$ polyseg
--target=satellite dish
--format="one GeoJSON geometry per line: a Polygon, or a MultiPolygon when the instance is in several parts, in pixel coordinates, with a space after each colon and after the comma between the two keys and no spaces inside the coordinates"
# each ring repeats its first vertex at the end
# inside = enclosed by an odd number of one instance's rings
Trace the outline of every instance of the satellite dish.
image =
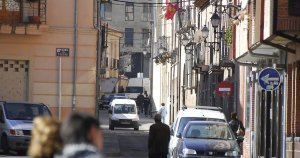
{"type": "Polygon", "coordinates": [[[249,1],[250,0],[242,0],[241,3],[241,8],[242,10],[245,9],[249,1]]]}

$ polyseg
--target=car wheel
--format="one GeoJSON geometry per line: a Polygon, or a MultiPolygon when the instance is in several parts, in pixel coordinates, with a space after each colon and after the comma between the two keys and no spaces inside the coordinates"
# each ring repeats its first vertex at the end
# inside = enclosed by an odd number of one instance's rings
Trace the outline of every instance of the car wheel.
{"type": "Polygon", "coordinates": [[[6,134],[3,134],[1,138],[1,148],[2,148],[4,153],[7,154],[9,153],[9,146],[6,134]]]}
{"type": "Polygon", "coordinates": [[[135,131],[138,131],[139,129],[139,127],[134,128],[135,131]]]}
{"type": "Polygon", "coordinates": [[[114,126],[110,124],[109,123],[109,128],[110,130],[114,130],[114,126]]]}

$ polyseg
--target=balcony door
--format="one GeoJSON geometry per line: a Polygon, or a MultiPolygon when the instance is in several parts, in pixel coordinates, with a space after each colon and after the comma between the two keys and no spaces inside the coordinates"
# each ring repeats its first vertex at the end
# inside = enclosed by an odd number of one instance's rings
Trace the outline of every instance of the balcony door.
{"type": "Polygon", "coordinates": [[[0,24],[8,24],[17,23],[19,22],[21,18],[20,7],[20,1],[18,0],[0,0],[0,24]]]}

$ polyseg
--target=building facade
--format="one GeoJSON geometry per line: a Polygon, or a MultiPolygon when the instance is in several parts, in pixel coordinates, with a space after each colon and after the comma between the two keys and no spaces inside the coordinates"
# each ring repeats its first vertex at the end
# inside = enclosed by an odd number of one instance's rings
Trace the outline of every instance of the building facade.
{"type": "MultiPolygon", "coordinates": [[[[1,100],[15,100],[37,102],[42,102],[49,106],[54,116],[59,117],[63,117],[72,110],[88,112],[94,114],[96,110],[96,75],[98,51],[98,40],[101,35],[98,28],[97,15],[97,1],[53,1],[39,0],[27,1],[1,0],[0,14],[0,48],[1,76],[0,83],[1,89],[6,90],[0,93],[1,100]],[[62,57],[58,56],[61,53],[62,57]]],[[[111,39],[119,39],[120,34],[117,30],[117,35],[112,35],[111,39]]],[[[113,44],[112,49],[118,49],[118,42],[113,44]]],[[[118,59],[118,54],[112,54],[112,59],[118,59]]],[[[109,74],[117,75],[116,72],[109,72],[109,74]]],[[[118,50],[108,50],[118,52],[118,50]]],[[[109,61],[115,63],[115,61],[109,61]]]]}
{"type": "Polygon", "coordinates": [[[152,1],[147,0],[142,1],[138,0],[132,0],[134,1],[123,2],[113,1],[109,3],[103,3],[101,7],[101,19],[103,23],[107,23],[109,27],[115,28],[123,33],[123,36],[120,41],[120,57],[121,55],[120,67],[122,67],[121,71],[130,78],[138,77],[137,76],[138,73],[143,73],[145,77],[149,77],[150,51],[150,47],[151,23],[153,23],[153,7],[151,3],[152,1]],[[144,56],[143,52],[148,52],[144,56]]]}
{"type": "MultiPolygon", "coordinates": [[[[229,120],[231,112],[236,111],[240,120],[242,120],[246,128],[246,133],[243,145],[243,157],[297,157],[299,149],[298,105],[297,98],[298,94],[299,34],[299,2],[295,0],[279,0],[269,1],[247,0],[197,0],[193,3],[189,1],[168,1],[174,5],[178,5],[180,9],[176,10],[176,14],[172,20],[165,20],[164,15],[168,7],[156,8],[155,12],[156,16],[153,57],[154,57],[153,74],[153,83],[161,83],[154,85],[154,99],[158,108],[161,102],[166,102],[169,110],[169,123],[172,123],[177,111],[184,106],[220,106],[229,120]],[[265,90],[258,82],[265,79],[260,77],[261,71],[267,68],[275,69],[279,74],[280,85],[268,77],[268,82],[280,86],[273,90],[265,90]]],[[[165,4],[167,1],[155,1],[159,3],[165,4]]]]}

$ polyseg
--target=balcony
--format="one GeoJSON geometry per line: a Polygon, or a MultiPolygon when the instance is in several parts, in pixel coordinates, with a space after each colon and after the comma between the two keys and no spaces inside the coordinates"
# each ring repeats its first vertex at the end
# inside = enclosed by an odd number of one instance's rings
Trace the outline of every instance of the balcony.
{"type": "Polygon", "coordinates": [[[300,42],[300,37],[299,39],[300,31],[300,16],[299,11],[298,9],[300,5],[300,1],[298,0],[278,0],[278,3],[271,2],[267,1],[264,3],[265,7],[265,8],[269,8],[271,9],[266,9],[262,15],[264,27],[262,31],[263,37],[264,42],[269,45],[270,45],[279,49],[282,49],[295,54],[295,50],[293,50],[286,48],[287,43],[291,43],[289,42],[294,41],[300,42]],[[274,18],[271,20],[269,19],[274,18]]]}
{"type": "Polygon", "coordinates": [[[38,35],[45,31],[47,31],[48,28],[46,24],[46,0],[0,0],[0,34],[15,34],[34,35],[38,35]]]}

